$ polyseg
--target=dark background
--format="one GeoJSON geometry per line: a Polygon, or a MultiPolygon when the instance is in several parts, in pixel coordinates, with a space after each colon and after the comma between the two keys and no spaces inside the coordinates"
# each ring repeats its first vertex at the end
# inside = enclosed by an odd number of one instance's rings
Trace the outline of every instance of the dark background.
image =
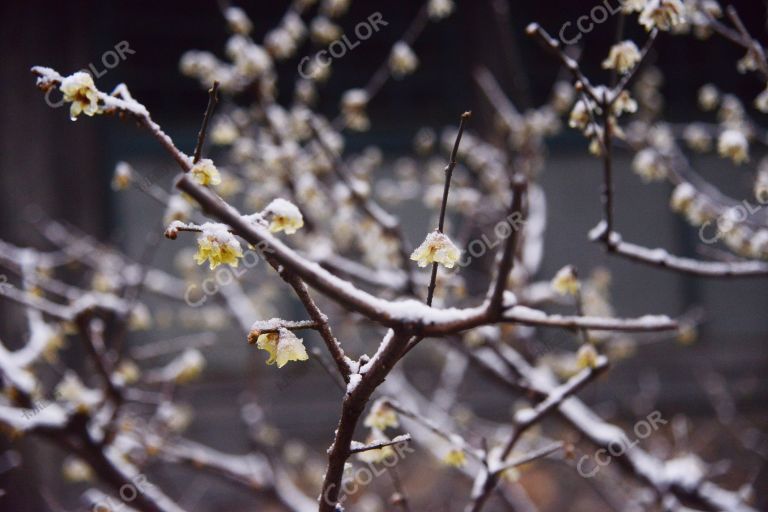
{"type": "MultiPolygon", "coordinates": [[[[188,49],[209,50],[222,57],[227,31],[215,2],[128,1],[5,2],[0,7],[0,237],[20,245],[38,243],[25,218],[38,212],[66,220],[132,253],[130,221],[148,217],[138,198],[118,199],[108,187],[115,161],[142,162],[159,181],[171,179],[173,166],[144,132],[104,117],[70,122],[66,109],[51,110],[45,103],[28,68],[45,64],[67,74],[85,66],[125,39],[135,53],[96,83],[104,91],[123,81],[181,147],[191,153],[206,95],[196,82],[178,73],[178,58],[188,49]]],[[[550,158],[542,180],[550,207],[545,263],[540,278],[545,279],[567,262],[586,270],[602,265],[613,270],[615,307],[620,315],[655,313],[680,314],[699,304],[707,313],[700,340],[693,348],[670,344],[649,344],[637,357],[612,369],[609,383],[589,389],[582,394],[592,404],[613,400],[629,419],[644,378],[658,378],[662,392],[656,398],[666,417],[686,412],[700,428],[712,428],[713,409],[701,387],[700,376],[712,369],[726,378],[741,413],[765,429],[768,324],[768,280],[717,281],[687,278],[607,258],[585,235],[599,218],[599,163],[586,155],[584,138],[570,129],[549,144],[550,158]]],[[[489,66],[520,109],[545,102],[559,67],[551,56],[523,34],[526,24],[536,20],[555,35],[563,24],[588,13],[599,1],[509,1],[511,44],[499,44],[503,20],[493,14],[489,0],[463,1],[450,19],[429,26],[414,46],[421,63],[416,74],[403,81],[390,81],[369,108],[374,129],[347,137],[351,152],[373,143],[382,146],[388,159],[410,153],[412,137],[421,126],[441,127],[454,123],[462,110],[476,111],[471,128],[479,133],[491,133],[489,111],[471,78],[472,69],[479,64],[489,66]]],[[[676,123],[706,118],[696,109],[696,90],[709,81],[749,102],[765,87],[754,75],[738,75],[734,64],[745,52],[717,37],[705,41],[663,34],[650,59],[664,72],[665,118],[676,123]]],[[[696,255],[697,232],[667,210],[668,184],[645,186],[631,173],[628,154],[618,160],[617,195],[617,227],[629,239],[680,254],[696,255]]],[[[364,84],[418,11],[421,1],[356,1],[341,23],[347,32],[376,9],[390,25],[335,64],[319,110],[333,116],[341,92],[364,84]]],[[[265,398],[267,410],[291,433],[323,450],[336,412],[334,395],[317,370],[296,372],[297,384],[281,390],[282,398],[265,398]],[[301,391],[314,387],[317,396],[301,391]]],[[[199,423],[218,424],[220,433],[231,431],[232,404],[216,400],[233,379],[229,370],[244,352],[240,339],[232,339],[232,352],[221,356],[207,376],[214,383],[197,397],[210,403],[199,423]]],[[[747,169],[736,169],[719,159],[699,158],[694,162],[701,173],[738,201],[751,198],[751,182],[760,154],[755,152],[747,169]]],[[[0,510],[15,510],[13,503],[32,504],[39,483],[58,478],[56,467],[46,468],[47,451],[28,461],[24,472],[14,472],[11,497],[26,496],[21,502],[0,502],[0,510]]],[[[600,65],[614,37],[615,23],[610,20],[582,39],[584,68],[595,83],[608,78],[600,65]]],[[[239,3],[253,19],[257,41],[283,15],[288,2],[253,0],[239,3]]],[[[766,2],[733,1],[752,33],[765,42],[766,2]]],[[[499,417],[500,405],[484,389],[467,389],[481,413],[499,417]]],[[[0,335],[5,339],[20,333],[13,320],[19,312],[0,303],[0,335]]],[[[280,64],[281,77],[293,78],[298,59],[280,64]]],[[[642,30],[631,20],[626,35],[642,42],[642,30]]],[[[424,230],[416,224],[409,235],[414,242],[424,230]]],[[[711,445],[708,461],[724,455],[711,445]]],[[[545,340],[556,340],[557,333],[543,333],[545,340]]],[[[217,447],[228,448],[225,434],[217,447]]],[[[765,483],[764,469],[757,472],[765,483]]]]}

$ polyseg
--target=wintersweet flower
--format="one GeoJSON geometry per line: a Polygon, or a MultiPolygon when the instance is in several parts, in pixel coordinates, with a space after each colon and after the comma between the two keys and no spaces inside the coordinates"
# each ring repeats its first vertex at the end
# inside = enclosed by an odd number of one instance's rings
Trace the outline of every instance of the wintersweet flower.
{"type": "Polygon", "coordinates": [[[685,324],[681,325],[677,333],[677,341],[684,345],[690,345],[694,343],[697,339],[698,335],[697,330],[695,325],[691,324],[685,324]]]}
{"type": "Polygon", "coordinates": [[[686,182],[683,182],[676,186],[671,197],[670,204],[671,207],[674,211],[682,213],[687,213],[690,209],[696,199],[697,195],[696,191],[693,186],[686,182]]]}
{"type": "Polygon", "coordinates": [[[401,78],[414,72],[418,65],[418,59],[412,49],[405,42],[399,41],[393,45],[389,60],[389,67],[395,77],[401,78]]]}
{"type": "Polygon", "coordinates": [[[250,33],[253,27],[251,20],[249,18],[243,9],[231,5],[224,10],[224,16],[231,30],[236,33],[246,35],[250,33]]]}
{"type": "MultiPolygon", "coordinates": [[[[636,113],[638,106],[636,100],[633,99],[628,91],[624,90],[619,95],[613,104],[612,111],[614,115],[619,116],[623,113],[636,113]]],[[[614,125],[614,132],[619,127],[614,125]]]]}
{"type": "Polygon", "coordinates": [[[648,0],[638,20],[649,32],[655,28],[664,31],[669,31],[684,22],[684,6],[680,0],[648,0]]]}
{"type": "Polygon", "coordinates": [[[622,3],[623,11],[628,14],[634,12],[639,12],[643,10],[646,5],[647,0],[624,0],[622,3]]]}
{"type": "Polygon", "coordinates": [[[748,153],[749,147],[747,138],[741,131],[733,129],[728,129],[721,134],[718,141],[718,151],[720,156],[729,158],[737,165],[748,161],[749,157],[748,153]]]}
{"type": "Polygon", "coordinates": [[[369,98],[367,92],[362,89],[352,89],[345,92],[342,97],[341,104],[341,109],[346,123],[349,128],[356,131],[366,131],[370,126],[370,121],[366,113],[366,109],[369,98]]]}
{"type": "Polygon", "coordinates": [[[267,351],[269,355],[267,362],[268,365],[276,364],[278,368],[282,368],[286,364],[291,361],[305,361],[309,358],[302,340],[289,330],[284,328],[279,328],[277,333],[272,332],[259,335],[256,342],[257,348],[267,351]]]}
{"type": "Polygon", "coordinates": [[[161,381],[173,381],[179,384],[187,383],[197,378],[201,375],[206,363],[205,359],[201,353],[195,349],[187,349],[179,356],[170,362],[162,371],[161,381]]]}
{"type": "MultiPolygon", "coordinates": [[[[371,464],[380,463],[389,459],[393,459],[396,455],[394,449],[390,445],[380,448],[368,450],[359,453],[357,457],[360,461],[371,464]]],[[[390,440],[384,433],[376,429],[372,429],[371,433],[366,440],[366,444],[371,444],[379,442],[386,442],[390,440]]]]}
{"type": "Polygon", "coordinates": [[[755,108],[764,113],[768,113],[768,88],[763,91],[755,98],[754,103],[755,108]]]}
{"type": "Polygon", "coordinates": [[[397,414],[384,400],[377,400],[373,405],[370,412],[363,422],[366,427],[374,428],[384,432],[388,428],[396,428],[400,425],[397,414]]]}
{"type": "Polygon", "coordinates": [[[98,92],[90,74],[81,71],[73,74],[63,79],[60,88],[65,102],[71,102],[70,111],[70,116],[73,121],[82,113],[91,116],[100,113],[100,108],[98,104],[98,92]]]}
{"type": "Polygon", "coordinates": [[[293,203],[281,198],[276,198],[268,204],[261,214],[265,217],[271,217],[269,228],[272,233],[283,231],[287,234],[293,234],[304,225],[303,217],[299,209],[293,203]]]}
{"type": "Polygon", "coordinates": [[[711,111],[715,109],[720,102],[720,93],[714,85],[710,84],[706,84],[699,89],[698,96],[698,102],[701,108],[706,111],[711,111]]]}
{"type": "Polygon", "coordinates": [[[348,11],[350,3],[350,0],[324,0],[322,4],[322,12],[327,15],[334,18],[342,15],[348,11]]]}
{"type": "Polygon", "coordinates": [[[163,217],[163,221],[166,225],[170,225],[173,221],[185,222],[189,221],[192,215],[192,207],[188,201],[183,198],[180,194],[176,194],[170,197],[166,210],[163,217]]]}
{"type": "Polygon", "coordinates": [[[662,156],[655,150],[651,148],[645,148],[637,153],[633,161],[633,169],[645,182],[658,181],[665,179],[668,174],[667,166],[662,156]]]}
{"type": "Polygon", "coordinates": [[[89,465],[81,459],[74,457],[68,457],[64,462],[62,468],[62,474],[65,479],[70,482],[85,482],[93,480],[94,475],[90,465],[89,465]]]}
{"type": "Polygon", "coordinates": [[[139,368],[133,361],[125,360],[119,364],[119,365],[115,370],[114,375],[122,384],[132,384],[138,381],[141,375],[141,372],[139,368]]]}
{"type": "Polygon", "coordinates": [[[428,6],[428,12],[431,19],[436,21],[448,17],[452,13],[454,9],[454,5],[453,0],[430,0],[428,6]]]}
{"type": "Polygon", "coordinates": [[[221,117],[215,122],[211,130],[211,139],[214,144],[223,146],[232,144],[237,140],[239,133],[237,126],[229,117],[221,117]]]}
{"type": "Polygon", "coordinates": [[[594,368],[597,366],[599,356],[596,350],[592,344],[585,344],[580,347],[577,354],[577,365],[579,369],[594,368]]]}
{"type": "Polygon", "coordinates": [[[87,388],[75,373],[68,371],[56,387],[53,395],[72,406],[78,412],[90,412],[101,402],[102,398],[101,392],[87,388]]]}
{"type": "Polygon", "coordinates": [[[457,468],[463,467],[466,463],[466,457],[465,453],[461,450],[456,448],[451,448],[445,455],[443,458],[443,462],[448,465],[457,468]]]}
{"type": "Polygon", "coordinates": [[[113,190],[119,191],[127,189],[131,184],[133,180],[133,169],[129,163],[121,161],[116,164],[111,185],[113,190]]]}
{"type": "Polygon", "coordinates": [[[211,270],[222,264],[227,264],[233,267],[238,267],[238,258],[244,256],[239,242],[234,235],[230,233],[224,224],[206,223],[201,226],[202,234],[197,238],[198,246],[198,251],[195,255],[194,258],[198,265],[202,265],[207,259],[211,270]]]}
{"type": "Polygon", "coordinates": [[[580,289],[580,282],[577,277],[576,272],[573,266],[568,265],[564,267],[556,274],[551,283],[553,290],[562,295],[576,295],[580,289]]]}
{"type": "Polygon", "coordinates": [[[698,123],[694,123],[687,126],[684,130],[683,137],[688,147],[697,152],[706,152],[710,150],[712,146],[712,139],[706,127],[698,123]]]}
{"type": "Polygon", "coordinates": [[[202,159],[193,165],[192,169],[189,171],[193,179],[198,183],[205,186],[212,185],[217,185],[221,183],[221,175],[211,159],[202,159]]]}
{"type": "Polygon", "coordinates": [[[617,44],[612,47],[606,60],[602,62],[602,67],[606,69],[614,69],[620,73],[624,74],[631,70],[640,60],[641,54],[637,46],[633,41],[628,40],[617,44]]]}
{"type": "Polygon", "coordinates": [[[569,127],[583,130],[587,128],[591,120],[588,104],[583,100],[579,100],[574,105],[569,117],[569,127]]]}
{"type": "Polygon", "coordinates": [[[417,261],[419,267],[424,267],[431,263],[438,263],[443,265],[447,268],[453,268],[455,264],[460,258],[460,251],[449,238],[448,236],[438,231],[434,231],[429,233],[423,243],[417,248],[413,252],[410,257],[412,261],[417,261]]]}
{"type": "Polygon", "coordinates": [[[342,29],[337,25],[332,22],[325,16],[317,16],[312,21],[310,25],[310,33],[313,40],[321,45],[328,45],[338,39],[343,35],[342,29]]]}

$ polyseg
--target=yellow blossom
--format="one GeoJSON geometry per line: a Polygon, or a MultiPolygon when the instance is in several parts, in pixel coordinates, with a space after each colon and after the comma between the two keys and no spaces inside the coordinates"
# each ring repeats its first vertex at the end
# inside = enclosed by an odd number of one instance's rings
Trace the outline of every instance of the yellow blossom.
{"type": "Polygon", "coordinates": [[[131,311],[128,323],[129,329],[134,331],[143,330],[149,330],[152,326],[152,317],[148,307],[142,303],[137,303],[131,311]]]}
{"type": "Polygon", "coordinates": [[[81,459],[73,457],[69,457],[63,462],[62,472],[65,479],[71,482],[83,482],[93,480],[93,473],[91,467],[81,459]]]}
{"type": "Polygon", "coordinates": [[[677,333],[677,341],[684,345],[689,345],[693,344],[696,340],[698,336],[697,330],[695,325],[689,324],[684,324],[686,325],[681,325],[677,333]]]}
{"type": "Polygon", "coordinates": [[[414,72],[418,65],[418,59],[411,48],[405,42],[399,41],[393,45],[389,60],[389,66],[392,73],[396,78],[401,78],[414,72]]]}
{"type": "Polygon", "coordinates": [[[132,167],[127,163],[122,161],[117,163],[115,168],[111,185],[114,190],[118,191],[127,189],[131,185],[133,178],[133,172],[132,167]]]}
{"type": "Polygon", "coordinates": [[[125,384],[132,384],[138,381],[141,374],[141,372],[137,365],[132,361],[128,360],[125,360],[119,364],[115,371],[116,376],[125,384]]]}
{"type": "Polygon", "coordinates": [[[764,113],[768,113],[768,88],[763,91],[756,97],[754,101],[754,105],[759,111],[764,113]]]}
{"type": "Polygon", "coordinates": [[[720,102],[720,93],[714,85],[710,84],[706,84],[699,89],[698,96],[698,102],[701,108],[706,111],[711,111],[715,109],[720,102]]]}
{"type": "Polygon", "coordinates": [[[253,27],[252,23],[243,9],[235,6],[229,6],[224,11],[224,16],[228,24],[231,31],[238,34],[242,34],[246,35],[250,33],[253,27]]]}
{"type": "Polygon", "coordinates": [[[366,109],[369,98],[367,92],[361,89],[352,89],[345,92],[342,97],[341,106],[342,113],[346,123],[349,128],[355,131],[366,131],[370,126],[370,122],[366,112],[366,109]]]}
{"type": "Polygon", "coordinates": [[[749,157],[748,153],[749,147],[747,138],[740,130],[728,129],[721,134],[718,140],[718,151],[720,156],[729,158],[737,165],[748,161],[749,157]]]}
{"type": "Polygon", "coordinates": [[[319,44],[323,46],[326,46],[338,39],[343,35],[342,29],[337,25],[330,21],[327,17],[321,15],[315,17],[310,24],[310,31],[312,39],[319,44]]]}
{"type": "Polygon", "coordinates": [[[398,417],[395,411],[383,400],[377,400],[372,407],[370,412],[364,421],[364,426],[384,431],[388,428],[397,428],[399,425],[398,417]]]}
{"type": "Polygon", "coordinates": [[[429,0],[428,8],[428,12],[431,19],[436,21],[448,17],[452,13],[454,9],[454,5],[453,0],[429,0]]]}
{"type": "Polygon", "coordinates": [[[242,248],[236,238],[227,229],[225,225],[207,223],[202,226],[202,234],[197,238],[198,246],[198,251],[195,255],[194,258],[198,265],[204,264],[206,260],[209,261],[209,266],[211,270],[222,264],[228,264],[234,267],[238,267],[238,258],[243,256],[242,248]]]}
{"type": "MultiPolygon", "coordinates": [[[[358,453],[357,458],[363,462],[371,464],[376,463],[380,463],[388,459],[393,459],[396,455],[394,450],[390,444],[381,448],[368,450],[358,453]]],[[[386,442],[390,440],[384,433],[376,429],[372,429],[371,433],[366,440],[366,444],[371,444],[379,442],[386,442]]]]}
{"type": "Polygon", "coordinates": [[[73,74],[63,79],[60,88],[65,102],[71,102],[70,111],[70,116],[72,120],[76,120],[78,115],[82,113],[91,116],[100,113],[100,108],[98,104],[98,92],[90,74],[81,71],[73,74]]]}
{"type": "Polygon", "coordinates": [[[456,448],[451,448],[446,454],[443,458],[443,462],[448,465],[457,468],[462,468],[466,463],[466,457],[465,453],[461,450],[456,448]]]}
{"type": "Polygon", "coordinates": [[[633,169],[645,182],[658,181],[665,179],[668,175],[668,171],[666,163],[662,156],[655,150],[651,148],[645,148],[637,153],[633,161],[633,169]]]}
{"type": "Polygon", "coordinates": [[[460,258],[460,252],[446,234],[436,231],[429,233],[423,243],[417,248],[413,252],[410,257],[412,261],[417,261],[419,267],[424,267],[431,263],[438,263],[443,265],[447,268],[453,268],[455,264],[460,258]]]}
{"type": "Polygon", "coordinates": [[[576,295],[580,289],[580,284],[574,266],[568,265],[564,267],[556,274],[551,283],[553,290],[562,295],[576,295]]]}
{"type": "Polygon", "coordinates": [[[290,361],[307,361],[308,355],[301,339],[297,337],[289,330],[284,328],[280,328],[277,333],[266,333],[257,337],[257,347],[268,352],[269,356],[267,363],[269,365],[276,364],[278,368],[281,368],[290,361]]]}
{"type": "Polygon", "coordinates": [[[202,159],[195,163],[189,172],[193,179],[198,183],[205,186],[212,185],[217,185],[221,183],[221,175],[211,159],[202,159]]]}
{"type": "Polygon", "coordinates": [[[67,372],[64,377],[55,388],[54,395],[59,399],[72,405],[75,410],[82,413],[91,411],[102,399],[101,393],[97,391],[85,387],[77,375],[72,372],[67,372]]]}
{"type": "Polygon", "coordinates": [[[163,380],[172,380],[179,384],[187,383],[199,377],[204,369],[206,362],[202,354],[197,349],[187,349],[179,356],[168,364],[163,370],[163,380]]]}
{"type": "Polygon", "coordinates": [[[65,339],[63,335],[60,331],[54,331],[46,343],[42,353],[45,360],[50,363],[54,363],[58,362],[58,353],[65,345],[65,339]]]}
{"type": "Polygon", "coordinates": [[[281,198],[276,198],[268,204],[262,213],[265,216],[271,217],[269,228],[272,233],[283,231],[287,234],[293,234],[304,225],[303,217],[299,209],[293,203],[281,198]]]}
{"type": "Polygon", "coordinates": [[[687,126],[684,130],[683,137],[688,147],[697,152],[706,152],[710,150],[712,146],[712,139],[706,127],[698,123],[694,123],[687,126]]]}
{"type": "Polygon", "coordinates": [[[639,22],[649,31],[655,28],[664,31],[668,31],[674,28],[678,25],[684,22],[684,6],[680,0],[648,0],[639,18],[639,22]]]}
{"type": "Polygon", "coordinates": [[[624,13],[628,14],[634,12],[638,12],[642,11],[646,4],[647,0],[624,0],[622,3],[624,13]]]}
{"type": "Polygon", "coordinates": [[[575,128],[583,130],[588,126],[591,120],[589,109],[584,100],[580,100],[575,103],[569,117],[569,125],[571,128],[575,128]]]}
{"type": "Polygon", "coordinates": [[[239,133],[237,126],[229,117],[222,117],[216,121],[211,130],[211,140],[214,144],[223,146],[232,144],[237,140],[239,133]]]}
{"type": "Polygon", "coordinates": [[[683,182],[676,186],[671,197],[670,204],[674,211],[682,213],[687,213],[690,209],[696,199],[697,195],[696,191],[693,186],[686,182],[683,182]]]}
{"type": "Polygon", "coordinates": [[[641,57],[640,51],[633,41],[627,40],[613,46],[610,50],[608,58],[602,63],[602,67],[606,69],[614,69],[623,74],[631,70],[639,61],[641,57]]]}
{"type": "Polygon", "coordinates": [[[596,368],[598,361],[598,354],[596,350],[592,344],[585,344],[580,347],[577,354],[577,365],[579,369],[592,368],[596,368]]]}
{"type": "MultiPolygon", "coordinates": [[[[624,90],[619,95],[613,104],[612,111],[614,115],[619,116],[624,112],[631,113],[635,113],[638,107],[637,102],[633,99],[628,91],[624,90]]],[[[619,126],[613,126],[615,132],[619,126]]]]}

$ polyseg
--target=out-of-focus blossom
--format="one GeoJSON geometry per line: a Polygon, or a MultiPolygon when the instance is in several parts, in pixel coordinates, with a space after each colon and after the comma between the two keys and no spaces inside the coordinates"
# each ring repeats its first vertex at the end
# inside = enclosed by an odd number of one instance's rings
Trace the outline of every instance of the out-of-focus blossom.
{"type": "Polygon", "coordinates": [[[639,61],[641,57],[640,51],[633,41],[627,40],[612,46],[607,59],[603,61],[602,66],[606,69],[614,69],[622,74],[626,73],[632,69],[639,61]]]}

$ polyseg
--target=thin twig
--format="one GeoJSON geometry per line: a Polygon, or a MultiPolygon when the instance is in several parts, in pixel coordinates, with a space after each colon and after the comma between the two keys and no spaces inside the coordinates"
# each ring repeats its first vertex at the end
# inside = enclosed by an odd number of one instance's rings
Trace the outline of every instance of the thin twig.
{"type": "Polygon", "coordinates": [[[193,155],[193,163],[198,163],[202,156],[203,146],[205,141],[208,124],[218,101],[217,93],[219,86],[219,81],[214,81],[212,86],[209,90],[209,98],[207,107],[205,112],[200,130],[198,134],[197,143],[193,155]]]}

